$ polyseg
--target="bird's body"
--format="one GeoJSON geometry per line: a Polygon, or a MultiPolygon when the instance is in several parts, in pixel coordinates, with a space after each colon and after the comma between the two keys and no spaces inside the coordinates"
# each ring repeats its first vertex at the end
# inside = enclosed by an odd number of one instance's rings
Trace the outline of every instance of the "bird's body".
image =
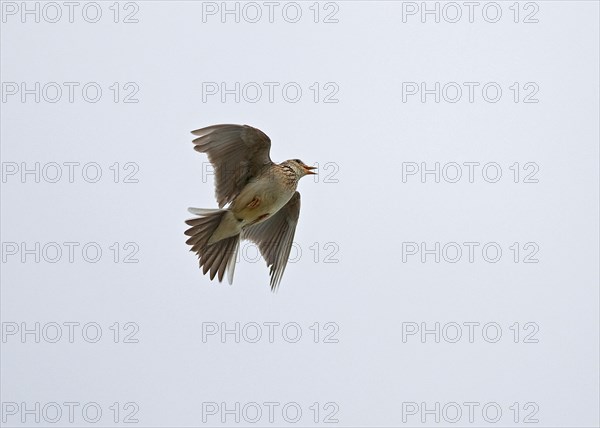
{"type": "Polygon", "coordinates": [[[219,282],[223,277],[228,270],[228,281],[232,283],[236,257],[240,239],[249,239],[256,243],[271,269],[271,286],[274,291],[279,283],[287,262],[299,214],[300,196],[296,190],[299,179],[304,175],[313,174],[312,169],[296,158],[275,165],[269,158],[270,141],[266,135],[257,129],[244,125],[217,125],[192,132],[200,137],[194,140],[196,151],[206,152],[215,167],[217,194],[220,208],[229,205],[224,209],[204,209],[190,208],[190,212],[202,216],[185,222],[192,227],[185,232],[191,237],[187,242],[197,254],[204,273],[210,270],[212,280],[218,272],[219,282]]]}
{"type": "MultiPolygon", "coordinates": [[[[273,214],[279,211],[291,198],[294,194],[297,186],[297,182],[288,184],[280,180],[273,179],[273,171],[267,169],[255,179],[250,180],[240,193],[232,202],[227,210],[229,214],[225,215],[223,219],[209,240],[210,244],[240,233],[247,226],[259,223],[266,220],[273,214]]],[[[282,165],[275,165],[274,168],[280,168],[282,165]]]]}
{"type": "MultiPolygon", "coordinates": [[[[265,219],[265,217],[280,210],[290,199],[293,195],[297,187],[297,181],[291,182],[274,179],[274,174],[282,174],[281,171],[274,172],[273,170],[267,169],[258,177],[250,181],[232,203],[230,209],[237,217],[243,219],[248,224],[252,224],[260,219],[265,219]]],[[[275,165],[273,169],[278,170],[283,169],[282,165],[275,165]]]]}

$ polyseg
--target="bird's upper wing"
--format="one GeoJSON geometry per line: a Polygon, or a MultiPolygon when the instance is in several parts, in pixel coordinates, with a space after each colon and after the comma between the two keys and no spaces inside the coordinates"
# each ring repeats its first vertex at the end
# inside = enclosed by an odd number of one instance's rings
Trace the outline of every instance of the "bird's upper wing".
{"type": "Polygon", "coordinates": [[[270,269],[270,273],[271,279],[270,283],[272,291],[276,290],[280,282],[286,266],[292,245],[296,227],[298,221],[300,208],[300,194],[296,191],[290,200],[276,213],[270,218],[260,223],[245,228],[241,236],[256,243],[262,255],[270,269]]]}
{"type": "Polygon", "coordinates": [[[268,136],[258,129],[245,125],[235,125],[225,124],[223,125],[216,125],[192,131],[198,138],[193,140],[195,150],[207,154],[210,161],[215,166],[216,196],[220,209],[233,200],[245,186],[250,179],[256,176],[261,169],[272,164],[269,154],[271,142],[268,136]]]}

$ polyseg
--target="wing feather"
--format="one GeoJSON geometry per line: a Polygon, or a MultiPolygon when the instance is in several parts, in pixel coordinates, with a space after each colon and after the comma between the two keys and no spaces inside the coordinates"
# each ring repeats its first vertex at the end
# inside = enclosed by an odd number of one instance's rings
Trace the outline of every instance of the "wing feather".
{"type": "Polygon", "coordinates": [[[269,219],[255,225],[247,227],[242,233],[242,238],[252,240],[258,247],[270,270],[271,279],[270,284],[272,291],[275,291],[279,285],[286,267],[292,245],[299,216],[300,206],[300,196],[299,192],[295,192],[290,201],[269,219]]]}
{"type": "Polygon", "coordinates": [[[234,200],[251,178],[257,176],[263,168],[273,164],[269,155],[271,143],[269,137],[260,130],[247,125],[239,125],[226,124],[222,125],[215,125],[193,131],[191,133],[198,137],[193,140],[195,151],[206,153],[215,170],[216,198],[220,208],[234,200]]]}

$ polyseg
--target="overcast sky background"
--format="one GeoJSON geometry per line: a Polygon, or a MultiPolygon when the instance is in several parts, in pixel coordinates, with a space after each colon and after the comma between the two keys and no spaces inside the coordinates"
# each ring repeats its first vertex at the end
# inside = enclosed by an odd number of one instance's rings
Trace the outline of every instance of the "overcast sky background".
{"type": "MultiPolygon", "coordinates": [[[[2,344],[2,402],[99,402],[103,411],[101,426],[113,426],[111,403],[137,402],[139,427],[202,426],[202,403],[297,402],[304,411],[299,426],[314,425],[312,403],[320,403],[319,425],[336,402],[338,426],[436,426],[432,415],[422,424],[419,413],[403,421],[402,403],[480,402],[473,425],[465,413],[455,426],[517,426],[535,408],[539,427],[599,426],[598,411],[598,243],[599,39],[597,2],[537,1],[538,12],[521,4],[517,24],[509,2],[501,3],[502,15],[497,23],[486,22],[479,7],[471,24],[464,5],[462,19],[453,25],[450,8],[437,24],[431,15],[404,15],[412,7],[401,2],[339,2],[319,5],[318,24],[311,3],[301,3],[302,16],[297,23],[285,22],[282,2],[269,24],[267,6],[258,2],[264,16],[257,24],[251,9],[236,23],[233,16],[207,15],[213,3],[148,1],[120,7],[119,22],[130,12],[137,23],[115,23],[111,3],[101,3],[103,15],[98,23],[87,23],[78,8],[70,24],[65,6],[60,23],[25,21],[4,9],[0,43],[2,92],[1,155],[5,174],[14,164],[62,164],[63,178],[56,183],[8,174],[3,177],[1,199],[2,280],[1,301],[3,331],[21,323],[99,323],[104,336],[96,343],[87,343],[76,329],[74,344],[63,338],[58,343],[6,335],[2,344]],[[250,124],[271,136],[273,161],[295,158],[320,166],[320,176],[301,180],[302,206],[296,236],[296,263],[289,263],[277,294],[270,293],[268,271],[262,259],[252,263],[253,247],[237,265],[233,287],[203,277],[185,241],[187,207],[216,207],[212,177],[202,177],[206,156],[193,151],[190,130],[218,123],[250,124]],[[9,254],[16,244],[77,242],[73,264],[68,261],[67,246],[57,263],[9,254]],[[463,179],[456,183],[415,175],[402,180],[403,163],[462,164],[463,179]],[[457,263],[403,254],[403,242],[460,244],[464,254],[457,263]],[[263,338],[257,343],[210,335],[203,344],[203,322],[232,325],[263,324],[263,338]],[[57,103],[11,95],[6,82],[59,83],[65,92],[57,103]],[[402,340],[403,325],[461,324],[463,337],[456,343],[415,335],[402,340]],[[464,91],[456,103],[419,94],[403,97],[403,82],[426,82],[428,89],[456,81],[464,91]],[[255,81],[264,91],[257,103],[254,92],[240,93],[240,101],[207,94],[208,81],[233,87],[255,81]],[[463,162],[498,163],[503,175],[495,184],[482,179],[480,165],[471,184],[463,162]],[[84,181],[79,166],[70,184],[64,162],[97,163],[104,174],[96,184],[84,181]],[[481,405],[496,402],[504,412],[496,425],[481,419],[481,405]],[[98,103],[85,102],[80,87],[94,81],[104,90],[98,103]],[[296,344],[282,339],[281,324],[298,323],[303,335],[296,344]],[[80,249],[92,241],[104,250],[98,263],[85,262],[80,249]],[[491,241],[504,251],[498,263],[485,262],[480,249],[491,241]],[[484,340],[480,326],[492,322],[501,326],[502,336],[495,344],[484,340]],[[499,102],[485,102],[480,89],[490,81],[503,89],[499,102]],[[291,82],[303,89],[299,102],[287,102],[280,89],[291,82]],[[139,326],[138,343],[122,343],[127,321],[139,326]],[[123,183],[128,161],[137,164],[136,183],[123,183]],[[523,183],[528,161],[540,168],[533,183],[523,183]],[[270,344],[264,322],[280,322],[270,344]],[[64,82],[80,83],[70,104],[64,82]],[[480,323],[470,344],[464,322],[480,323]],[[470,264],[464,242],[479,242],[470,264]],[[477,82],[472,104],[463,82],[477,82]],[[122,98],[137,86],[136,103],[124,103],[122,98]],[[136,263],[123,263],[124,256],[137,247],[136,263]],[[539,263],[522,263],[534,247],[539,263]],[[109,87],[117,81],[120,88],[117,104],[109,87]],[[517,184],[510,166],[517,161],[521,170],[517,184]],[[264,82],[276,82],[273,103],[264,82]],[[323,343],[325,334],[335,331],[336,343],[323,343]],[[537,103],[522,102],[535,87],[537,103]],[[120,322],[119,344],[109,326],[120,322]],[[526,334],[535,330],[536,343],[523,343],[526,334]],[[113,243],[119,243],[119,263],[114,263],[113,243]],[[514,263],[513,243],[519,243],[519,263],[514,263]],[[109,167],[119,162],[119,183],[109,167]],[[516,425],[510,406],[521,406],[516,425]],[[513,324],[519,322],[520,335],[515,344],[513,324]],[[314,322],[319,322],[318,344],[314,342],[314,322]],[[514,103],[514,82],[519,86],[519,102],[514,103]],[[537,23],[522,23],[530,13],[537,23]]],[[[207,419],[206,426],[245,426],[249,421],[220,423],[220,413],[207,419]]],[[[23,424],[18,415],[8,417],[6,426],[38,426],[31,417],[23,424]]],[[[273,426],[289,425],[278,412],[273,426]]],[[[65,416],[55,426],[69,426],[65,416]]]]}

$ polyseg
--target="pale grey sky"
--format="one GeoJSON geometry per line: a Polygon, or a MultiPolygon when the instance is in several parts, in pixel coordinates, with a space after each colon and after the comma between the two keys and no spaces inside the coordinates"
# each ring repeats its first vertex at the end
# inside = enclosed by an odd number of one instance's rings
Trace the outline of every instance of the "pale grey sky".
{"type": "Polygon", "coordinates": [[[598,89],[598,2],[482,3],[472,11],[462,3],[426,3],[430,14],[423,14],[421,2],[228,3],[225,15],[220,2],[82,3],[70,13],[68,6],[29,2],[31,14],[23,14],[21,2],[2,2],[1,50],[2,272],[2,414],[7,426],[47,426],[56,415],[56,401],[63,416],[52,426],[90,426],[97,406],[103,412],[96,426],[122,425],[127,415],[138,420],[137,426],[293,426],[297,409],[302,412],[295,425],[402,426],[510,426],[538,421],[536,426],[598,426],[598,89]],[[250,124],[271,136],[273,161],[297,158],[320,167],[320,176],[301,180],[302,207],[292,255],[277,295],[270,293],[268,270],[252,246],[243,246],[233,286],[211,282],[200,271],[183,235],[188,206],[216,208],[212,178],[206,174],[207,158],[193,150],[191,130],[217,123],[250,124]],[[69,425],[67,401],[79,403],[69,425]]]}

